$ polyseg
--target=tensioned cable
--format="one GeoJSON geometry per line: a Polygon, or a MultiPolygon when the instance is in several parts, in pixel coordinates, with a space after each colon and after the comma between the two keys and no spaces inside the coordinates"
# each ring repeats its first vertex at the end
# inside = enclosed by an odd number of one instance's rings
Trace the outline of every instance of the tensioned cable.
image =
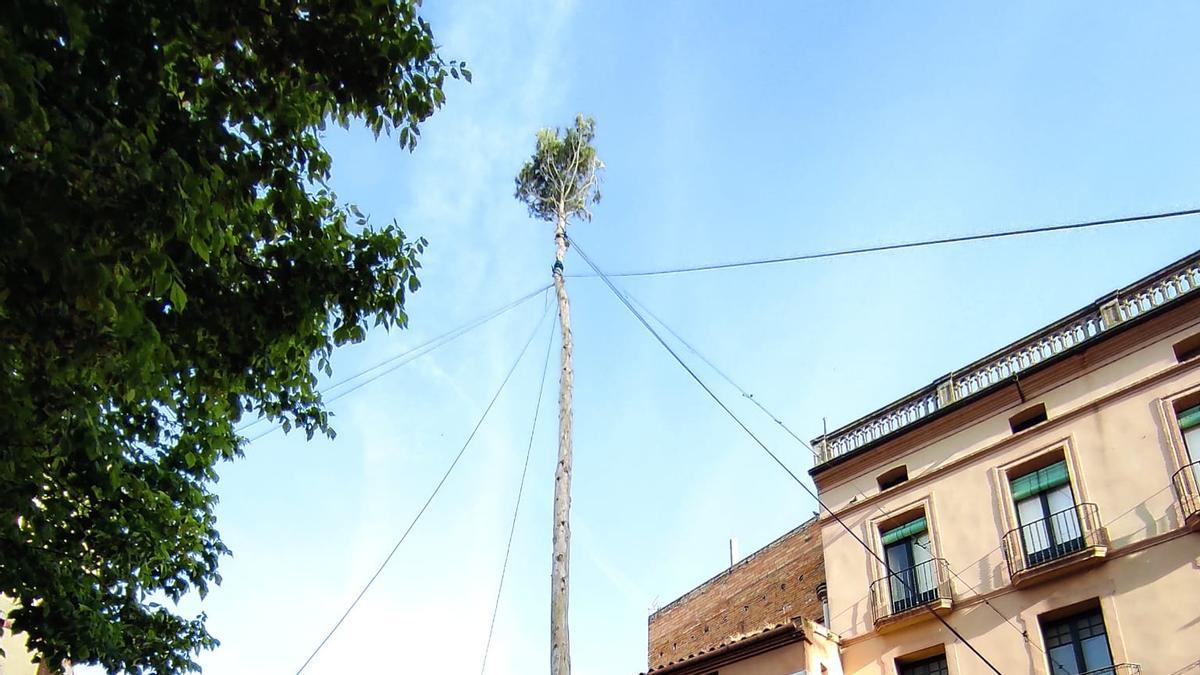
{"type": "Polygon", "coordinates": [[[408,353],[443,338],[451,340],[462,334],[486,323],[513,309],[549,289],[552,284],[546,284],[519,297],[459,327],[430,340],[425,343],[405,352],[386,359],[355,374],[329,385],[327,391],[346,384],[403,357],[408,353]]]}
{"type": "Polygon", "coordinates": [[[548,312],[544,310],[536,325],[493,396],[484,410],[461,448],[429,496],[406,529],[375,572],[370,578],[345,611],[296,672],[296,675],[300,675],[338,629],[382,572],[411,532],[450,476],[489,414],[529,347],[548,312]]]}
{"type": "MultiPolygon", "coordinates": [[[[740,392],[744,397],[752,402],[768,417],[778,424],[794,438],[817,459],[820,459],[820,454],[799,436],[785,425],[774,413],[769,411],[762,403],[755,398],[754,394],[747,392],[738,383],[733,381],[731,377],[722,372],[716,365],[693,346],[674,330],[665,322],[646,306],[646,304],[636,298],[631,293],[625,292],[626,296],[643,311],[669,333],[685,347],[699,359],[711,369],[740,392]]],[[[1060,663],[1045,650],[1031,639],[1029,633],[1012,622],[1014,621],[997,609],[995,605],[987,598],[983,598],[983,603],[1006,623],[1022,636],[1020,638],[1041,652],[1053,662],[1058,668],[1062,668],[1062,664],[1060,663]]],[[[982,596],[978,589],[958,573],[954,571],[954,568],[947,565],[946,568],[952,576],[978,596],[982,596]]],[[[917,543],[931,555],[934,555],[934,551],[927,546],[917,543]]],[[[881,506],[876,506],[876,512],[884,515],[888,515],[881,506]]],[[[858,491],[858,497],[866,498],[862,491],[858,491]]]]}
{"type": "Polygon", "coordinates": [[[546,352],[543,370],[534,409],[529,439],[522,469],[511,523],[499,580],[497,591],[481,665],[481,675],[486,672],[486,664],[492,641],[508,564],[509,560],[520,508],[538,420],[553,343],[554,327],[552,321],[546,352]]]}
{"type": "MultiPolygon", "coordinates": [[[[870,555],[881,564],[886,566],[886,562],[855,532],[834,512],[827,507],[815,492],[811,489],[761,440],[746,425],[687,364],[650,324],[646,319],[575,242],[571,241],[575,249],[584,260],[606,284],[612,292],[684,369],[691,377],[726,414],[777,464],[870,555]]],[[[927,604],[923,607],[931,614],[982,661],[997,675],[1003,675],[986,657],[947,621],[927,604]]],[[[898,579],[908,592],[914,593],[914,589],[903,579],[898,579]]]]}
{"type": "MultiPolygon", "coordinates": [[[[369,378],[351,388],[338,393],[323,402],[330,403],[347,395],[444,345],[449,343],[468,332],[483,325],[517,307],[551,288],[548,284],[508,303],[486,314],[439,335],[401,353],[383,360],[367,368],[330,385],[320,392],[323,394],[391,364],[390,368],[369,378]]],[[[248,442],[254,442],[282,427],[282,424],[275,424],[269,429],[249,439],[248,442]]],[[[240,434],[266,420],[265,416],[248,423],[236,430],[240,434]]]]}
{"type": "MultiPolygon", "coordinates": [[[[765,414],[785,430],[792,437],[819,460],[820,456],[810,445],[794,432],[752,394],[745,390],[684,338],[667,324],[643,303],[630,293],[626,292],[627,297],[692,353],[754,404],[765,414]]],[[[1005,615],[986,598],[982,598],[982,602],[1020,635],[1025,642],[1040,651],[1062,670],[1063,666],[1044,649],[1030,638],[1027,631],[1013,623],[1013,619],[1005,615]]],[[[946,568],[952,576],[974,593],[981,595],[975,586],[964,579],[948,564],[946,568]]],[[[876,506],[876,511],[885,516],[889,514],[880,506],[876,506]]],[[[928,546],[922,546],[932,556],[933,552],[928,546]]],[[[863,492],[857,491],[860,497],[867,498],[863,492]]]]}
{"type": "Polygon", "coordinates": [[[1010,230],[909,242],[860,247],[806,254],[663,269],[610,273],[609,278],[658,276],[795,262],[879,252],[1018,236],[1056,232],[1198,215],[1200,209],[1182,210],[1059,225],[1010,230]]]}
{"type": "Polygon", "coordinates": [[[653,319],[677,340],[718,375],[740,392],[742,396],[751,402],[812,454],[814,458],[819,460],[819,454],[805,441],[777,416],[769,410],[750,393],[736,382],[649,309],[646,305],[631,294],[626,293],[627,297],[653,319]]]}
{"type": "MultiPolygon", "coordinates": [[[[819,460],[819,454],[813,448],[751,394],[744,389],[667,324],[643,303],[630,293],[626,292],[627,297],[692,353],[754,404],[764,413],[784,429],[791,436],[819,460]]],[[[1036,648],[1053,661],[1056,666],[1062,668],[1061,664],[1030,639],[1027,632],[1014,624],[1011,619],[998,610],[989,599],[985,598],[981,601],[1007,624],[1019,633],[1025,642],[1036,648]]],[[[966,586],[971,591],[981,596],[976,587],[965,580],[947,564],[946,568],[954,578],[966,586]]],[[[883,515],[889,515],[880,506],[876,506],[876,511],[883,515]]],[[[921,546],[932,556],[933,552],[928,546],[921,546]]],[[[865,499],[866,495],[858,491],[859,496],[865,499]]]]}

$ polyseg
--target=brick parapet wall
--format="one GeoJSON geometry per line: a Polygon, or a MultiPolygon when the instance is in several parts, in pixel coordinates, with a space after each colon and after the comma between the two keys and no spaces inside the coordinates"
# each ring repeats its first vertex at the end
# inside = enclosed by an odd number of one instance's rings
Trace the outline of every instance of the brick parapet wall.
{"type": "Polygon", "coordinates": [[[801,617],[819,621],[822,617],[821,604],[815,589],[825,581],[820,530],[814,518],[789,532],[651,615],[649,622],[648,665],[652,669],[706,652],[744,636],[801,617]]]}

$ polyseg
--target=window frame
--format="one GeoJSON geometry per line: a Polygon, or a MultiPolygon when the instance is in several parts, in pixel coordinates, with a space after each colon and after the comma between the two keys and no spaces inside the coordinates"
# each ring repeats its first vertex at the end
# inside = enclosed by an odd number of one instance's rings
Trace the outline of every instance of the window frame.
{"type": "Polygon", "coordinates": [[[1200,497],[1191,493],[1200,492],[1200,450],[1190,451],[1179,418],[1179,414],[1200,404],[1200,385],[1193,385],[1164,396],[1158,400],[1161,428],[1169,446],[1166,451],[1170,465],[1169,472],[1171,483],[1175,488],[1175,502],[1177,506],[1178,527],[1188,528],[1190,513],[1195,507],[1195,500],[1200,497]],[[1179,474],[1192,464],[1191,475],[1184,478],[1183,488],[1186,494],[1181,494],[1181,486],[1179,474]]]}
{"type": "Polygon", "coordinates": [[[937,565],[932,561],[936,560],[931,528],[928,517],[922,514],[904,522],[900,527],[904,527],[919,520],[925,520],[925,529],[911,533],[890,543],[883,543],[885,532],[881,530],[880,535],[885,565],[885,572],[888,582],[889,601],[892,606],[892,613],[900,613],[924,604],[937,597],[939,590],[936,578],[936,570],[931,567],[924,580],[932,583],[929,588],[921,589],[922,579],[915,568],[924,564],[937,565]],[[908,565],[900,569],[893,570],[891,564],[891,552],[898,549],[905,551],[908,565]],[[927,554],[921,562],[917,562],[918,557],[917,552],[918,548],[924,549],[927,554]],[[923,537],[928,543],[928,547],[921,546],[916,542],[923,537]],[[902,598],[897,591],[898,585],[903,591],[902,598]]]}
{"type": "Polygon", "coordinates": [[[1012,434],[1016,435],[1044,424],[1049,421],[1047,405],[1043,402],[1038,402],[1019,411],[1008,418],[1009,427],[1012,434]]]}
{"type": "Polygon", "coordinates": [[[876,477],[876,482],[880,493],[896,488],[905,483],[909,480],[907,465],[901,464],[889,469],[876,477]]]}
{"type": "MultiPolygon", "coordinates": [[[[1059,558],[1083,547],[1083,530],[1078,507],[1082,502],[1078,499],[1070,481],[1070,474],[1065,458],[1060,460],[1067,472],[1067,482],[1030,494],[1018,500],[1013,498],[1013,507],[1016,514],[1022,551],[1028,566],[1032,567],[1047,561],[1059,558]],[[1040,517],[1027,522],[1022,522],[1022,505],[1033,502],[1039,507],[1040,517]],[[1062,492],[1064,488],[1070,500],[1069,506],[1057,509],[1051,505],[1051,497],[1062,492]],[[1069,527],[1064,528],[1060,526],[1068,521],[1065,517],[1055,520],[1056,516],[1061,516],[1069,511],[1074,513],[1069,527]],[[1063,538],[1063,529],[1074,533],[1073,537],[1063,538]],[[1046,545],[1035,548],[1034,538],[1046,545]],[[1040,527],[1034,528],[1036,523],[1041,523],[1040,527]],[[1040,531],[1040,536],[1034,537],[1040,531]]],[[[1009,486],[1012,498],[1012,483],[1040,469],[1035,469],[1030,472],[1022,473],[1010,479],[1009,486]]],[[[1045,468],[1056,466],[1059,462],[1054,462],[1045,468]]]]}
{"type": "Polygon", "coordinates": [[[1056,628],[1065,624],[1070,638],[1075,664],[1081,674],[1112,667],[1118,663],[1112,640],[1112,635],[1102,605],[1097,601],[1082,608],[1078,608],[1065,615],[1058,611],[1038,616],[1039,630],[1045,653],[1047,672],[1051,675],[1068,675],[1057,670],[1051,656],[1051,651],[1064,645],[1051,646],[1048,628],[1056,628]],[[1082,641],[1097,636],[1094,634],[1081,638],[1078,622],[1093,615],[1099,618],[1100,625],[1103,631],[1103,643],[1106,648],[1108,664],[1092,664],[1087,662],[1087,657],[1082,641]]]}
{"type": "Polygon", "coordinates": [[[1172,343],[1172,350],[1178,363],[1182,364],[1200,358],[1200,332],[1197,332],[1172,343]]]}
{"type": "Polygon", "coordinates": [[[939,659],[944,667],[938,674],[950,675],[954,672],[950,667],[950,659],[944,644],[940,646],[922,651],[912,655],[896,659],[894,663],[896,675],[907,675],[911,673],[911,669],[919,667],[939,659]],[[930,654],[932,649],[939,650],[930,654]]]}
{"type": "MultiPolygon", "coordinates": [[[[869,584],[880,582],[888,584],[888,606],[895,611],[887,559],[887,547],[883,542],[883,533],[887,531],[921,517],[925,518],[930,547],[930,559],[944,559],[944,551],[939,536],[938,521],[933,496],[927,494],[890,508],[877,510],[874,517],[867,520],[863,525],[866,529],[864,540],[870,543],[875,555],[868,554],[868,563],[872,572],[869,584]]],[[[936,594],[939,590],[940,586],[936,583],[932,591],[936,594]]]]}
{"type": "Polygon", "coordinates": [[[1200,451],[1196,459],[1192,459],[1188,449],[1178,417],[1178,413],[1200,404],[1200,385],[1194,385],[1165,396],[1159,400],[1159,410],[1165,435],[1169,442],[1171,459],[1174,463],[1172,473],[1195,461],[1200,461],[1200,451]]]}
{"type": "Polygon", "coordinates": [[[1090,503],[1072,436],[1067,436],[1031,451],[994,468],[993,473],[996,483],[999,487],[999,498],[1004,527],[1001,536],[1010,531],[1022,527],[1017,509],[1017,500],[1013,498],[1011,483],[1012,479],[1051,465],[1060,460],[1064,461],[1067,471],[1069,484],[1075,505],[1090,503]]]}
{"type": "Polygon", "coordinates": [[[939,535],[939,529],[934,500],[932,495],[928,494],[891,508],[880,508],[863,525],[866,536],[864,540],[870,543],[875,555],[867,554],[873,572],[872,581],[885,578],[888,574],[886,563],[886,551],[882,539],[883,532],[922,516],[926,517],[931,549],[931,558],[945,558],[944,551],[939,535]]]}

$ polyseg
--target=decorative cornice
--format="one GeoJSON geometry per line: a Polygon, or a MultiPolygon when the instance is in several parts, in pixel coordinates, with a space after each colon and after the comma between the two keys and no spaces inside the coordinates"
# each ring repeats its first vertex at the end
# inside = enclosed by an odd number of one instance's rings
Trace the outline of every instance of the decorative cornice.
{"type": "MultiPolygon", "coordinates": [[[[892,438],[883,439],[872,447],[871,452],[859,451],[825,467],[817,467],[811,472],[819,490],[826,490],[863,473],[869,468],[882,465],[917,449],[949,437],[995,414],[1018,405],[1070,380],[1108,365],[1146,341],[1148,335],[1170,335],[1195,324],[1200,317],[1200,293],[1196,293],[1188,303],[1172,306],[1173,311],[1148,317],[1146,322],[1128,326],[1131,330],[1111,334],[1103,340],[1081,345],[1079,351],[1066,354],[1023,376],[1018,387],[1015,382],[985,392],[931,420],[892,438]]],[[[1164,377],[1194,367],[1195,361],[1170,366],[1159,372],[1099,397],[1073,409],[1056,413],[1051,419],[1031,429],[1008,436],[988,446],[921,475],[939,475],[956,466],[1034,434],[1058,427],[1066,421],[1092,410],[1094,406],[1126,395],[1164,377]]],[[[921,483],[914,477],[903,488],[921,483]]]]}
{"type": "Polygon", "coordinates": [[[891,404],[812,441],[822,460],[810,472],[814,477],[846,459],[863,453],[1003,385],[1016,382],[1019,376],[1032,372],[1095,343],[1108,334],[1117,332],[1175,305],[1182,298],[1191,297],[1200,284],[1200,255],[1198,251],[1136,282],[1103,297],[1063,319],[970,364],[891,404]]]}

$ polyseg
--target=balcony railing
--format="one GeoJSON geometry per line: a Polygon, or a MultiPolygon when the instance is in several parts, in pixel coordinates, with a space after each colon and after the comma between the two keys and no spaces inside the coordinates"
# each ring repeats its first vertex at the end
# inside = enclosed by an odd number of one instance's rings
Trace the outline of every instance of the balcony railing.
{"type": "MultiPolygon", "coordinates": [[[[1131,663],[1122,663],[1098,669],[1087,671],[1080,675],[1140,675],[1140,665],[1131,663]]],[[[1058,670],[1052,671],[1053,675],[1059,675],[1058,670]]]]}
{"type": "Polygon", "coordinates": [[[948,565],[944,559],[935,558],[906,569],[891,572],[871,584],[871,606],[874,623],[878,623],[891,617],[943,600],[952,601],[952,589],[948,565]]]}
{"type": "Polygon", "coordinates": [[[1024,524],[1006,533],[1003,540],[1003,546],[1010,574],[1013,577],[1032,569],[1067,557],[1090,548],[1108,545],[1107,535],[1101,523],[1097,505],[1090,503],[1082,503],[1044,518],[1024,524]]]}
{"type": "Polygon", "coordinates": [[[1090,341],[1121,324],[1190,294],[1200,287],[1200,253],[1197,253],[1061,320],[917,391],[859,420],[812,441],[820,456],[819,463],[825,463],[899,430],[959,401],[1007,381],[1013,376],[1086,342],[1090,341]]]}
{"type": "Polygon", "coordinates": [[[1186,465],[1176,472],[1173,477],[1173,483],[1176,495],[1186,522],[1196,525],[1200,525],[1200,460],[1186,465]]]}

